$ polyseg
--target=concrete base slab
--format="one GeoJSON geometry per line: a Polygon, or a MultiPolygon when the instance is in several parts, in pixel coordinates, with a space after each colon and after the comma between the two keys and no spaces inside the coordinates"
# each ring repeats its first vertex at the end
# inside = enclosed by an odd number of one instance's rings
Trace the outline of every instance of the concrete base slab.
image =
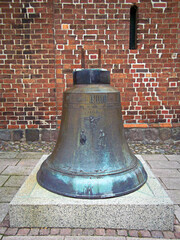
{"type": "Polygon", "coordinates": [[[124,196],[114,198],[98,200],[78,199],[61,196],[50,192],[43,188],[37,183],[36,174],[41,164],[47,157],[47,155],[43,155],[39,162],[23,185],[10,203],[10,223],[11,227],[52,227],[85,228],[109,228],[132,229],[163,230],[173,230],[174,210],[173,203],[170,199],[141,156],[137,156],[143,164],[148,174],[148,181],[144,186],[135,192],[124,196]]]}

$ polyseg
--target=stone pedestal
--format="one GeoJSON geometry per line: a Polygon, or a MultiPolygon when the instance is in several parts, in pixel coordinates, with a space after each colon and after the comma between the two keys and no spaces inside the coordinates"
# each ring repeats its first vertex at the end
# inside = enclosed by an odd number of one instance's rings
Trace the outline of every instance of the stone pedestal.
{"type": "Polygon", "coordinates": [[[120,197],[98,200],[94,200],[78,199],[61,196],[50,192],[40,186],[39,185],[36,180],[36,174],[42,162],[46,159],[47,155],[43,155],[39,162],[23,185],[10,203],[10,223],[11,227],[46,227],[91,228],[109,228],[132,229],[164,230],[173,230],[174,210],[173,204],[172,202],[141,156],[137,156],[143,164],[148,174],[148,182],[141,188],[133,193],[120,197]]]}

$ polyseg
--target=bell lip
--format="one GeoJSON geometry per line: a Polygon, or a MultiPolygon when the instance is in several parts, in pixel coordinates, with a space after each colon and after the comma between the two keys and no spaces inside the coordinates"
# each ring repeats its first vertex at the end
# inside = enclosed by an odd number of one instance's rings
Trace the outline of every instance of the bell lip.
{"type": "Polygon", "coordinates": [[[95,177],[99,176],[101,177],[105,176],[110,175],[122,174],[126,172],[126,173],[131,171],[131,170],[135,169],[138,164],[138,160],[139,161],[135,156],[134,160],[134,164],[130,166],[132,167],[121,169],[122,170],[118,169],[116,171],[100,172],[97,173],[93,172],[85,172],[87,173],[81,172],[76,172],[64,170],[62,169],[63,170],[58,170],[51,167],[50,166],[48,163],[49,158],[50,160],[51,155],[45,160],[48,160],[43,163],[46,164],[47,164],[48,168],[55,172],[58,172],[60,174],[73,176],[74,174],[74,176],[85,177],[85,176],[90,177],[95,177]]]}
{"type": "MultiPolygon", "coordinates": [[[[123,196],[133,192],[137,190],[143,186],[146,183],[148,176],[141,162],[140,163],[139,159],[137,164],[136,169],[132,170],[131,180],[134,180],[134,185],[129,187],[124,190],[124,188],[121,188],[123,181],[121,180],[122,174],[120,173],[113,174],[107,175],[113,178],[112,179],[113,185],[115,182],[115,180],[113,176],[117,176],[120,180],[119,179],[118,184],[119,188],[114,189],[106,193],[105,192],[94,194],[88,194],[88,195],[84,193],[82,194],[78,194],[73,187],[73,191],[65,190],[69,187],[67,183],[69,181],[65,182],[63,187],[59,187],[61,183],[57,180],[59,180],[60,174],[55,180],[53,174],[51,171],[49,176],[45,176],[45,179],[51,179],[53,184],[48,183],[41,180],[43,164],[41,166],[37,174],[37,181],[41,187],[45,188],[47,190],[56,194],[68,197],[76,198],[81,199],[102,199],[116,197],[123,196]],[[138,171],[141,176],[139,181],[139,175],[135,172],[138,171]],[[55,185],[59,185],[58,186],[57,190],[55,186],[55,185]],[[137,179],[139,182],[139,184],[137,184],[137,179]]],[[[71,178],[69,174],[69,176],[69,180],[73,182],[73,177],[71,178]]],[[[97,175],[94,179],[98,180],[100,176],[98,177],[97,175]]],[[[87,183],[83,185],[82,186],[82,190],[85,185],[87,186],[87,183]]],[[[104,179],[105,182],[107,182],[107,179],[104,179]]],[[[90,179],[86,179],[87,181],[90,179]]],[[[66,176],[67,178],[67,175],[63,175],[66,176]]]]}
{"type": "Polygon", "coordinates": [[[146,174],[146,178],[145,176],[144,181],[135,188],[133,188],[133,189],[122,192],[111,194],[93,195],[79,195],[71,194],[59,191],[52,190],[51,188],[48,188],[48,186],[43,186],[45,185],[40,182],[42,181],[38,181],[38,184],[42,187],[51,192],[62,196],[67,197],[81,199],[98,200],[110,198],[113,198],[127,195],[136,191],[142,187],[147,181],[147,172],[146,174]]]}

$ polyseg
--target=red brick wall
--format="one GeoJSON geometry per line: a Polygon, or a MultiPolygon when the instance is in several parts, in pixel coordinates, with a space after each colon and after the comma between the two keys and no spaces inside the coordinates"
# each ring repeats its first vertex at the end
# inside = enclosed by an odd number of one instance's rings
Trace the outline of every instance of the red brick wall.
{"type": "Polygon", "coordinates": [[[111,84],[120,90],[125,127],[165,127],[179,126],[180,113],[180,84],[179,80],[180,74],[180,65],[178,51],[180,44],[178,40],[178,34],[180,22],[180,10],[177,0],[60,0],[11,0],[4,1],[0,0],[1,34],[0,47],[1,97],[0,128],[16,129],[33,128],[39,129],[43,128],[52,129],[59,125],[62,107],[62,94],[65,89],[72,86],[72,70],[81,67],[81,48],[85,48],[86,68],[94,68],[98,66],[97,50],[101,48],[101,57],[102,67],[111,71],[111,84]],[[138,6],[137,45],[137,50],[129,50],[129,30],[130,8],[134,2],[138,6]]]}
{"type": "Polygon", "coordinates": [[[55,58],[54,31],[53,6],[52,1],[32,1],[9,0],[5,1],[0,1],[1,30],[0,51],[1,91],[1,101],[0,124],[1,128],[15,129],[34,128],[56,128],[56,100],[55,96],[56,84],[55,74],[54,70],[55,58]]]}

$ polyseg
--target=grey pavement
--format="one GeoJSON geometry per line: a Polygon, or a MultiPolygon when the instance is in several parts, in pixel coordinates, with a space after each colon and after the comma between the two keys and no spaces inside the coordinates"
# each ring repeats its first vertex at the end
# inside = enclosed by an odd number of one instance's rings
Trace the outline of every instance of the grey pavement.
{"type": "MultiPolygon", "coordinates": [[[[32,170],[44,153],[38,152],[0,152],[0,224],[8,213],[8,205],[11,200],[32,170]]],[[[155,175],[159,181],[174,203],[175,205],[175,215],[177,224],[175,228],[177,234],[169,232],[165,233],[164,236],[167,235],[166,239],[171,238],[176,239],[180,239],[180,174],[180,155],[172,155],[150,154],[149,155],[145,154],[140,156],[147,162],[152,171],[155,175]]],[[[139,239],[132,235],[131,237],[125,236],[105,236],[102,234],[104,236],[61,236],[57,235],[47,234],[47,236],[32,236],[25,234],[28,236],[22,236],[16,235],[19,229],[16,229],[14,234],[5,235],[0,231],[0,239],[5,240],[70,240],[126,240],[135,240],[139,239]]],[[[141,236],[144,240],[149,239],[147,240],[162,238],[162,234],[155,232],[154,234],[141,236]],[[150,237],[155,236],[152,238],[150,237]]],[[[9,229],[8,228],[0,225],[0,229],[3,231],[2,227],[9,229]]],[[[31,228],[31,234],[33,231],[31,228]]],[[[34,228],[34,233],[36,230],[34,228]]],[[[24,229],[24,233],[26,232],[24,229]]]]}
{"type": "MultiPolygon", "coordinates": [[[[141,238],[129,237],[119,237],[101,236],[64,236],[66,237],[62,236],[7,236],[6,238],[6,236],[1,239],[6,240],[138,240],[141,238]]],[[[143,240],[159,240],[159,238],[143,238],[143,240]]],[[[1,238],[1,234],[0,236],[1,238]]],[[[166,240],[168,240],[167,238],[166,240]]]]}

